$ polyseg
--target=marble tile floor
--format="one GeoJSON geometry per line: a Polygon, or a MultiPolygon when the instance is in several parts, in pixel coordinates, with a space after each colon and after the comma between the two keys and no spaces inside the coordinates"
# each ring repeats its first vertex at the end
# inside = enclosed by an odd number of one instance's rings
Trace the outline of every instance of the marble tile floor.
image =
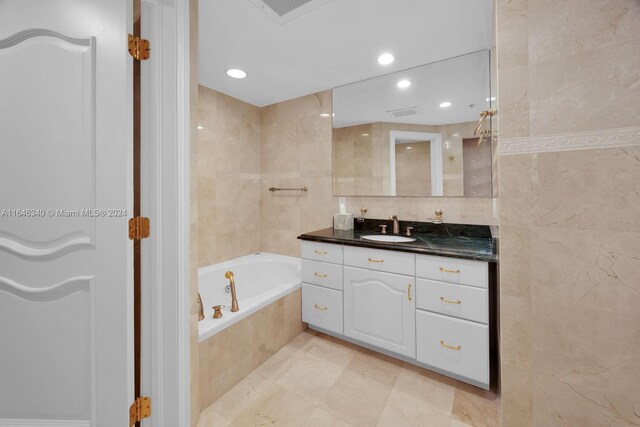
{"type": "Polygon", "coordinates": [[[309,427],[371,426],[386,427],[439,427],[498,426],[498,398],[495,393],[477,388],[315,331],[307,330],[299,335],[201,413],[198,427],[300,426],[309,427]]]}

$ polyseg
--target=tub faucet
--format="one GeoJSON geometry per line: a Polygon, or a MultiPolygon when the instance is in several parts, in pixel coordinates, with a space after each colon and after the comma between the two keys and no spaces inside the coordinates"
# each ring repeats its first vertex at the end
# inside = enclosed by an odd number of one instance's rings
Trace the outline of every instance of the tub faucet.
{"type": "Polygon", "coordinates": [[[391,220],[393,221],[393,226],[392,224],[393,230],[393,234],[398,234],[400,233],[398,217],[397,215],[392,215],[390,219],[391,220]]]}
{"type": "Polygon", "coordinates": [[[203,305],[201,297],[198,291],[198,319],[199,321],[204,319],[205,318],[204,313],[203,305]]]}
{"type": "Polygon", "coordinates": [[[229,279],[230,283],[231,293],[232,303],[231,308],[231,312],[235,312],[239,311],[238,301],[237,301],[235,284],[234,279],[234,273],[231,271],[227,271],[225,274],[225,278],[229,279]]]}

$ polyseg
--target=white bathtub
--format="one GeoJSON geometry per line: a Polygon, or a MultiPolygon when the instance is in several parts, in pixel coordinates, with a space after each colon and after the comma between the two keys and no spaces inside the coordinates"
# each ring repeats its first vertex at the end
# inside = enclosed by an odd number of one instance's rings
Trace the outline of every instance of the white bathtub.
{"type": "Polygon", "coordinates": [[[205,319],[199,322],[199,343],[242,319],[301,287],[301,262],[299,258],[266,253],[256,253],[198,269],[198,288],[203,302],[205,319]],[[224,292],[230,281],[224,277],[226,271],[234,272],[237,295],[240,311],[234,313],[230,312],[231,302],[231,294],[224,292]],[[214,305],[224,305],[222,318],[212,319],[214,305]]]}

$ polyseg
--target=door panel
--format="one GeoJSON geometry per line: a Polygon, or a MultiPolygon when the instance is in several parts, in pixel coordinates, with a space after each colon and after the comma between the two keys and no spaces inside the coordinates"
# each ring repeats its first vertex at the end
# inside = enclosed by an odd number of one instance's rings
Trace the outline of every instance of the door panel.
{"type": "Polygon", "coordinates": [[[133,401],[130,341],[131,244],[127,237],[127,222],[131,206],[131,61],[125,48],[131,5],[124,0],[57,0],[45,2],[34,0],[3,0],[0,4],[0,155],[0,326],[0,424],[45,423],[55,420],[71,425],[102,426],[127,425],[129,404],[133,401]]]}
{"type": "Polygon", "coordinates": [[[344,331],[345,335],[376,346],[410,357],[415,357],[415,283],[413,277],[399,275],[349,267],[344,267],[344,331]],[[409,299],[409,289],[411,289],[411,299],[409,299]]]}

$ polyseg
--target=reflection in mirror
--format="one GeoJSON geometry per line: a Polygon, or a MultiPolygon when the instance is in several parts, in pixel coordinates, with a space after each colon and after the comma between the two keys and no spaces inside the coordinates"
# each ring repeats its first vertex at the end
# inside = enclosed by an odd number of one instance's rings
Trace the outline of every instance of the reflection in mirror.
{"type": "MultiPolygon", "coordinates": [[[[490,139],[478,144],[479,140],[474,134],[481,111],[491,108],[490,75],[490,59],[488,51],[482,51],[333,89],[333,175],[335,195],[356,196],[403,196],[492,197],[492,151],[490,139]],[[412,82],[407,88],[397,83],[404,80],[412,82]]],[[[491,120],[487,120],[484,128],[489,128],[491,120]]]]}

